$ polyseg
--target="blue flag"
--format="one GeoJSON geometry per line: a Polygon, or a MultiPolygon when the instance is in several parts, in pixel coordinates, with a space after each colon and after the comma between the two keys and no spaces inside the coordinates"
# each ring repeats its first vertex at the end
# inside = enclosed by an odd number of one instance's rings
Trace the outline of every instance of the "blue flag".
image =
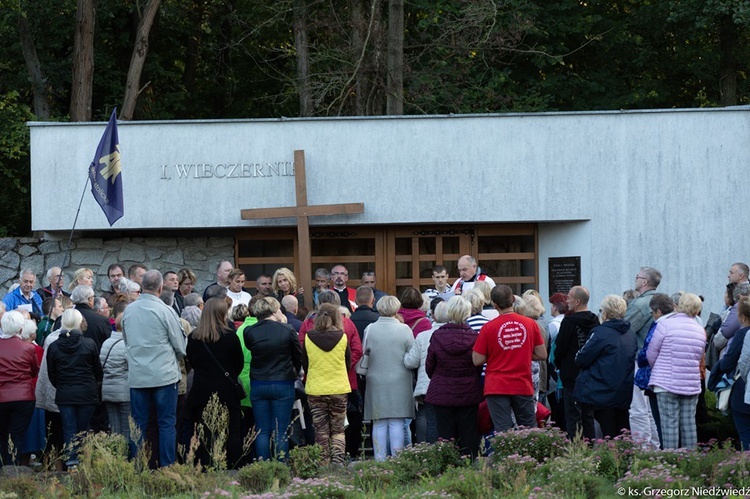
{"type": "Polygon", "coordinates": [[[123,193],[119,144],[117,126],[116,109],[114,109],[104,133],[96,150],[95,156],[89,168],[89,175],[91,182],[92,193],[104,212],[111,226],[124,215],[123,200],[123,193]]]}

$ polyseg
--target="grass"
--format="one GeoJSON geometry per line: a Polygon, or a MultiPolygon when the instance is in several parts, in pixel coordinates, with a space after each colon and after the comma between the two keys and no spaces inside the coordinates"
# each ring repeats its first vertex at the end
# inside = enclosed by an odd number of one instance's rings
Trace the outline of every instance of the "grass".
{"type": "Polygon", "coordinates": [[[321,466],[316,445],[292,450],[289,465],[274,461],[256,462],[237,471],[227,471],[224,452],[219,444],[225,442],[222,409],[215,400],[205,414],[210,437],[197,435],[187,452],[189,463],[201,443],[209,449],[210,462],[206,464],[177,464],[154,471],[147,470],[149,450],[143,447],[135,459],[127,460],[127,444],[119,435],[91,434],[82,439],[80,453],[81,463],[77,472],[63,475],[45,472],[0,479],[0,498],[73,497],[132,498],[168,497],[173,498],[338,498],[345,499],[422,497],[481,498],[577,498],[618,497],[617,490],[676,489],[713,486],[735,488],[750,487],[750,453],[738,453],[731,444],[711,444],[695,450],[662,451],[644,450],[627,436],[593,442],[568,441],[562,432],[553,428],[510,431],[491,438],[493,454],[473,461],[459,455],[458,449],[450,442],[414,445],[383,462],[364,460],[343,468],[321,466]]]}

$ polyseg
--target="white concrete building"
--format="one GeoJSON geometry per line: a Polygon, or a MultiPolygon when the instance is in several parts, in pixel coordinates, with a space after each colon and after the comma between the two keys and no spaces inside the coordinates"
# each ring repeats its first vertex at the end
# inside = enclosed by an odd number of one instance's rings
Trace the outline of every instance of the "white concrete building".
{"type": "MultiPolygon", "coordinates": [[[[742,230],[750,155],[750,108],[446,116],[118,123],[126,215],[111,228],[90,192],[85,194],[75,236],[105,241],[174,237],[178,251],[190,248],[195,237],[203,238],[197,250],[205,256],[205,279],[210,279],[213,263],[225,256],[211,252],[211,237],[234,237],[234,260],[246,269],[250,287],[257,275],[283,265],[295,268],[297,255],[295,219],[243,221],[241,209],[295,206],[293,150],[304,149],[306,157],[308,205],[364,202],[364,214],[310,218],[313,268],[344,261],[350,269],[350,284],[357,285],[360,271],[376,270],[379,287],[393,293],[403,285],[431,285],[430,270],[435,263],[445,263],[455,278],[457,256],[471,253],[497,282],[511,283],[519,291],[533,286],[549,297],[551,258],[580,256],[580,281],[592,291],[592,311],[604,295],[630,289],[640,266],[654,266],[664,273],[660,292],[685,290],[706,296],[706,310],[720,310],[728,268],[734,261],[750,261],[749,238],[742,230]]],[[[32,227],[49,238],[63,238],[71,228],[92,157],[105,124],[31,123],[32,227]]]]}

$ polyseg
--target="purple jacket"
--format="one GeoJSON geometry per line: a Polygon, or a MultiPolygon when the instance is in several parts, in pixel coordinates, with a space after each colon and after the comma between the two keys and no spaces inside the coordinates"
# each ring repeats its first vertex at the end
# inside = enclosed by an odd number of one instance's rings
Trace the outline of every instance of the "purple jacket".
{"type": "Polygon", "coordinates": [[[698,395],[701,391],[701,376],[700,365],[706,342],[705,330],[691,317],[683,313],[677,313],[658,322],[647,351],[647,357],[652,370],[649,384],[666,390],[677,395],[698,395]]]}
{"type": "Polygon", "coordinates": [[[430,383],[425,397],[425,402],[440,406],[466,406],[477,405],[483,400],[482,391],[480,387],[481,367],[475,367],[472,360],[472,351],[478,335],[466,324],[449,323],[440,327],[433,333],[427,353],[425,368],[427,374],[430,378],[430,383]]]}

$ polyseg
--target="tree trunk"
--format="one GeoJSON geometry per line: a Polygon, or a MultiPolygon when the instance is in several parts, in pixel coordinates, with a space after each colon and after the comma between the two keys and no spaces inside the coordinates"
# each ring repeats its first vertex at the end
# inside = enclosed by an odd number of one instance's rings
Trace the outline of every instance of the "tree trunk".
{"type": "Polygon", "coordinates": [[[225,115],[230,107],[233,97],[234,83],[232,79],[232,40],[233,36],[232,31],[232,14],[236,9],[236,0],[225,0],[219,3],[224,9],[219,16],[221,20],[219,31],[219,44],[217,54],[216,71],[215,78],[217,85],[217,91],[214,97],[214,107],[213,111],[217,117],[221,117],[225,115]]]}
{"type": "Polygon", "coordinates": [[[388,77],[387,84],[387,98],[386,111],[388,115],[399,115],[403,114],[403,69],[404,23],[404,4],[403,0],[389,0],[388,51],[387,73],[388,77]]]}
{"type": "Polygon", "coordinates": [[[149,45],[148,39],[150,31],[160,4],[160,0],[148,0],[139,23],[128,72],[122,108],[120,114],[120,119],[127,120],[132,120],[140,90],[140,80],[142,71],[148,51],[149,45]]]}
{"type": "Polygon", "coordinates": [[[17,24],[23,55],[32,85],[34,112],[37,117],[42,120],[49,120],[51,113],[51,107],[47,79],[42,69],[40,61],[37,54],[34,41],[25,12],[20,12],[17,24]]]}
{"type": "Polygon", "coordinates": [[[194,0],[193,4],[188,15],[190,21],[191,29],[187,43],[186,50],[185,70],[183,76],[183,81],[188,96],[192,97],[195,91],[195,84],[199,59],[199,51],[202,39],[202,25],[204,17],[205,8],[205,4],[204,0],[194,0]]]}
{"type": "MultiPolygon", "coordinates": [[[[364,39],[363,34],[368,24],[363,15],[362,0],[350,0],[351,24],[352,28],[351,47],[352,58],[356,60],[362,52],[364,39]]],[[[364,67],[356,74],[354,90],[355,112],[357,116],[362,116],[366,114],[366,97],[367,92],[366,87],[366,70],[364,67]]]]}
{"type": "Polygon", "coordinates": [[[309,50],[307,32],[307,12],[305,0],[294,0],[293,14],[294,18],[295,45],[297,65],[297,85],[299,96],[300,116],[312,116],[312,103],[309,76],[309,50]]]}
{"type": "Polygon", "coordinates": [[[72,81],[70,111],[70,121],[90,121],[92,116],[93,75],[94,71],[94,40],[96,0],[77,0],[76,21],[72,67],[72,81]]]}
{"type": "Polygon", "coordinates": [[[737,73],[738,65],[735,51],[735,47],[739,37],[737,25],[733,21],[731,15],[725,15],[720,19],[719,26],[720,58],[719,80],[720,90],[720,102],[722,106],[732,106],[738,104],[737,89],[737,73]]]}

